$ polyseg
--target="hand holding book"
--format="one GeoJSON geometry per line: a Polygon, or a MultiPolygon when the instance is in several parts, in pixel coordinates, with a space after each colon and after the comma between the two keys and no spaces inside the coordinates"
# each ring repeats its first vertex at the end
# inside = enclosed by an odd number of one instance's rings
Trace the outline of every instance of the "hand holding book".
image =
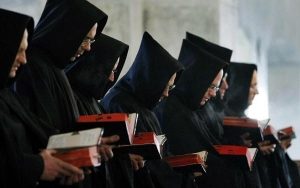
{"type": "Polygon", "coordinates": [[[258,142],[258,147],[260,151],[261,151],[263,155],[268,155],[274,152],[276,145],[274,144],[269,140],[264,140],[266,141],[263,141],[259,143],[258,142]]]}

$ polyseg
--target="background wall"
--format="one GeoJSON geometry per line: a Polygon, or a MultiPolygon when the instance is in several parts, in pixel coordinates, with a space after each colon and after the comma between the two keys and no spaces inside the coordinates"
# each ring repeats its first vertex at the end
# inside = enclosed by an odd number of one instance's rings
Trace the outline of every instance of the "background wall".
{"type": "MultiPolygon", "coordinates": [[[[108,14],[109,20],[103,32],[130,45],[129,55],[121,75],[127,71],[135,57],[144,31],[148,31],[153,37],[175,57],[177,57],[186,31],[199,35],[208,40],[233,49],[233,61],[249,63],[254,63],[258,64],[259,88],[260,93],[255,99],[254,104],[247,110],[248,116],[259,119],[271,117],[271,123],[277,128],[281,128],[291,124],[296,128],[296,132],[300,135],[300,89],[299,59],[300,39],[300,25],[296,22],[300,12],[296,10],[300,3],[292,0],[274,0],[270,1],[252,0],[183,0],[88,0],[108,14]]],[[[37,22],[45,4],[46,0],[0,0],[0,7],[28,14],[34,17],[37,22]]],[[[289,151],[293,159],[300,159],[300,140],[296,139],[289,151]]]]}

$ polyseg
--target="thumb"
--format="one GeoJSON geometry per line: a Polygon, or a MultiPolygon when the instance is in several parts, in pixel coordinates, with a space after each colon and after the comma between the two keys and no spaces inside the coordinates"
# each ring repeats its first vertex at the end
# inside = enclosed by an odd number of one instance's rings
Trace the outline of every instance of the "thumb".
{"type": "Polygon", "coordinates": [[[112,136],[106,137],[102,137],[101,142],[101,144],[110,144],[116,142],[120,139],[118,135],[114,135],[112,136]]]}

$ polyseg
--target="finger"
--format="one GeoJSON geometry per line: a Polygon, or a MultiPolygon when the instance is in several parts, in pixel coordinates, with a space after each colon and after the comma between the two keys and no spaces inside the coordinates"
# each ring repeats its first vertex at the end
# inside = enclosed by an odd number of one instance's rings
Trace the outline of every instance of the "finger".
{"type": "Polygon", "coordinates": [[[138,165],[139,169],[144,167],[144,161],[143,160],[139,160],[138,163],[138,165]]]}
{"type": "Polygon", "coordinates": [[[134,160],[132,160],[132,165],[134,170],[137,171],[139,168],[137,162],[134,160]]]}
{"type": "Polygon", "coordinates": [[[129,154],[131,157],[137,160],[143,160],[145,159],[141,156],[136,154],[129,154]]]}
{"type": "Polygon", "coordinates": [[[70,164],[60,160],[59,165],[61,166],[62,172],[70,174],[67,176],[72,176],[72,174],[78,174],[82,175],[83,174],[83,170],[82,170],[79,168],[70,164]]]}
{"type": "Polygon", "coordinates": [[[54,154],[58,152],[56,151],[58,150],[50,149],[45,150],[50,154],[54,154]]]}
{"type": "Polygon", "coordinates": [[[105,152],[104,150],[105,150],[103,146],[102,148],[100,148],[99,152],[101,160],[108,161],[108,157],[105,152]]]}
{"type": "Polygon", "coordinates": [[[266,140],[262,143],[265,145],[270,145],[271,144],[270,140],[266,140]]]}
{"type": "Polygon", "coordinates": [[[243,134],[242,133],[241,138],[245,138],[244,139],[249,137],[251,135],[249,134],[251,133],[247,132],[243,134]]]}
{"type": "Polygon", "coordinates": [[[104,148],[104,150],[108,158],[109,159],[113,157],[113,153],[111,148],[112,147],[108,146],[104,148]]]}
{"type": "Polygon", "coordinates": [[[106,137],[102,137],[101,142],[101,144],[110,144],[116,142],[120,139],[118,135],[114,135],[112,136],[106,137]]]}

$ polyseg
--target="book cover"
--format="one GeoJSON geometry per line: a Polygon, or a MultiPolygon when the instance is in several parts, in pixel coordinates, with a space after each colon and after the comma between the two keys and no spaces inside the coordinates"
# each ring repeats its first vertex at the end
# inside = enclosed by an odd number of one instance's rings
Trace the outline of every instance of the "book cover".
{"type": "Polygon", "coordinates": [[[91,128],[98,127],[104,128],[104,132],[103,136],[106,136],[119,135],[120,139],[116,144],[131,144],[133,140],[136,128],[137,121],[138,117],[137,113],[126,114],[128,113],[112,113],[110,114],[105,114],[87,115],[83,115],[78,118],[77,123],[77,128],[80,130],[91,128]]]}
{"type": "Polygon", "coordinates": [[[256,149],[258,148],[250,148],[242,146],[228,145],[214,145],[214,147],[218,153],[218,154],[227,158],[231,160],[234,160],[234,162],[238,162],[242,167],[248,169],[248,170],[252,170],[253,163],[255,159],[258,150],[256,149]]]}
{"type": "Polygon", "coordinates": [[[181,155],[169,156],[164,158],[165,161],[172,167],[176,170],[185,173],[187,172],[192,173],[197,172],[206,173],[206,165],[205,163],[207,158],[208,152],[206,151],[201,151],[201,152],[185,154],[181,155]]]}
{"type": "Polygon", "coordinates": [[[263,131],[266,127],[270,119],[262,120],[258,120],[249,118],[245,118],[235,117],[226,116],[223,120],[224,134],[225,137],[230,137],[234,136],[238,137],[243,134],[248,132],[250,135],[250,139],[252,139],[253,143],[255,143],[263,141],[263,131]]]}
{"type": "Polygon", "coordinates": [[[263,133],[264,139],[265,140],[269,140],[271,144],[275,144],[279,143],[278,139],[277,132],[273,126],[269,125],[264,129],[263,133]]]}
{"type": "Polygon", "coordinates": [[[289,139],[295,139],[296,137],[296,135],[293,127],[291,126],[283,128],[278,131],[278,136],[280,140],[289,139]]]}
{"type": "Polygon", "coordinates": [[[90,146],[92,147],[87,147],[76,149],[58,150],[57,153],[53,154],[53,156],[62,160],[75,166],[80,168],[84,167],[88,167],[95,166],[93,167],[100,166],[101,164],[101,159],[99,154],[97,150],[97,146],[90,146]]]}
{"type": "Polygon", "coordinates": [[[113,148],[114,155],[127,153],[136,154],[141,156],[145,159],[143,160],[149,160],[160,159],[162,158],[161,154],[163,145],[166,139],[164,135],[157,135],[153,132],[142,132],[144,133],[139,133],[134,137],[133,142],[131,145],[120,145],[116,147],[113,148]]]}

